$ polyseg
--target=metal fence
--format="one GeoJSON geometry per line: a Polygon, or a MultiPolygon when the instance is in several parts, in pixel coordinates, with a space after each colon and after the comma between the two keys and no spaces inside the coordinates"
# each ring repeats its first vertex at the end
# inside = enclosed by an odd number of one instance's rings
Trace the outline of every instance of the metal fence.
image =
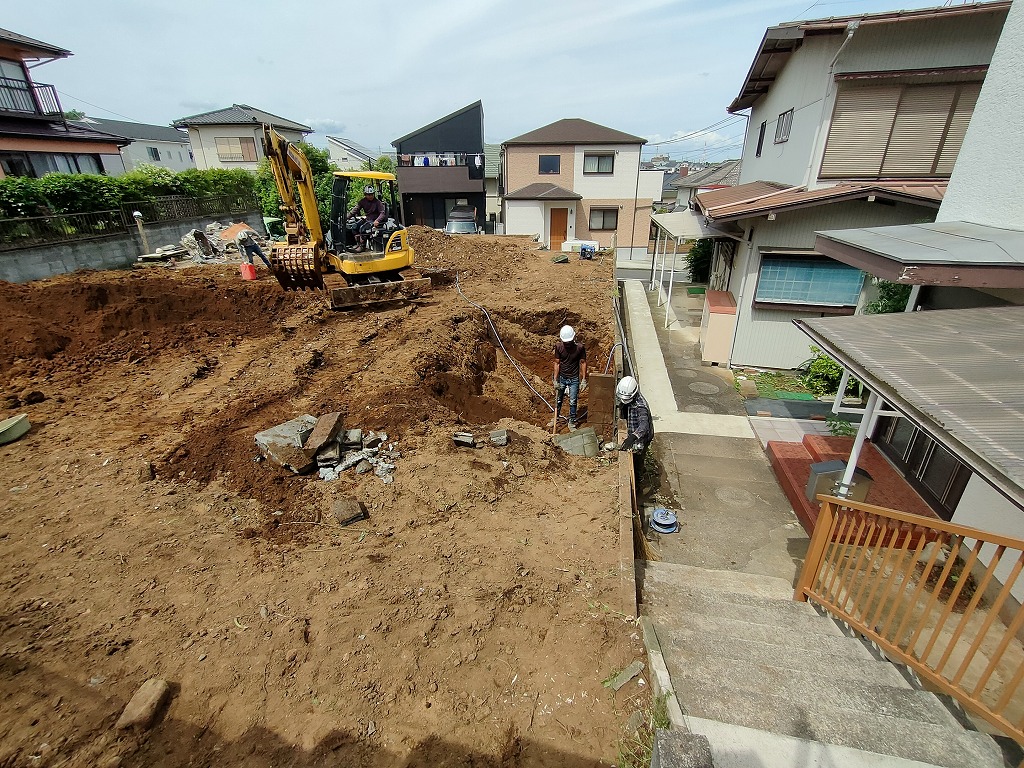
{"type": "Polygon", "coordinates": [[[255,196],[246,194],[196,198],[177,196],[160,197],[150,201],[140,201],[124,204],[116,210],[7,219],[0,219],[0,252],[50,244],[86,240],[131,233],[134,229],[134,212],[141,212],[144,224],[149,224],[196,218],[239,215],[260,209],[255,196]]]}

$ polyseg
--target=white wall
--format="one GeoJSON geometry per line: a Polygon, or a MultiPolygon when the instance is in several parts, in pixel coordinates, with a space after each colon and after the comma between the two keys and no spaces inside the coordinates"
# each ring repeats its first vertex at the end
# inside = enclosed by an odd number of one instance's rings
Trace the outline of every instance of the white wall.
{"type": "Polygon", "coordinates": [[[505,200],[505,234],[541,235],[546,238],[546,215],[545,204],[539,201],[521,200],[505,200]]]}
{"type": "Polygon", "coordinates": [[[327,146],[331,161],[335,163],[339,170],[360,170],[365,160],[362,156],[355,153],[347,147],[328,139],[327,146]]]}
{"type": "MultiPolygon", "coordinates": [[[[212,125],[192,126],[188,128],[189,140],[193,150],[196,167],[200,169],[213,168],[256,170],[259,159],[263,159],[262,142],[262,126],[255,124],[251,125],[212,125]],[[237,137],[247,137],[255,139],[257,162],[237,161],[220,162],[215,144],[218,137],[224,138],[237,137]]],[[[278,132],[290,142],[299,142],[304,138],[302,133],[278,128],[278,132]]]]}
{"type": "Polygon", "coordinates": [[[121,153],[124,159],[125,167],[130,170],[142,164],[154,165],[160,167],[167,168],[175,172],[196,167],[190,156],[190,146],[187,142],[181,143],[137,139],[129,145],[122,148],[121,153]],[[149,146],[159,150],[161,160],[155,161],[150,158],[148,151],[149,146]]]}
{"type": "Polygon", "coordinates": [[[1021,160],[1024,155],[1024,122],[1020,118],[1021,73],[1024,69],[1024,6],[1019,2],[1012,5],[953,172],[937,220],[946,221],[962,220],[999,227],[1024,228],[1024,174],[1021,160]]]}
{"type": "Polygon", "coordinates": [[[637,196],[638,199],[657,201],[662,200],[663,196],[663,188],[665,171],[661,170],[641,170],[640,175],[637,196]]]}
{"type": "MultiPolygon", "coordinates": [[[[1009,502],[983,479],[976,475],[972,475],[950,522],[957,524],[973,527],[989,532],[1024,539],[1024,511],[1009,502]]],[[[1005,556],[995,572],[1000,582],[1004,584],[1011,570],[1017,556],[1005,556]]],[[[990,563],[996,546],[987,545],[982,548],[979,558],[986,566],[990,563]]],[[[1024,579],[1018,579],[1015,587],[1011,590],[1014,597],[1019,601],[1024,602],[1024,579]]],[[[974,540],[970,540],[969,546],[973,546],[974,540]]]]}
{"type": "MultiPolygon", "coordinates": [[[[587,199],[613,200],[633,198],[637,188],[637,177],[640,161],[640,145],[583,145],[575,147],[572,190],[587,199]],[[584,155],[592,153],[615,153],[613,171],[612,175],[595,175],[583,173],[584,155]]],[[[660,196],[660,176],[657,189],[646,197],[656,199],[660,196]]]]}

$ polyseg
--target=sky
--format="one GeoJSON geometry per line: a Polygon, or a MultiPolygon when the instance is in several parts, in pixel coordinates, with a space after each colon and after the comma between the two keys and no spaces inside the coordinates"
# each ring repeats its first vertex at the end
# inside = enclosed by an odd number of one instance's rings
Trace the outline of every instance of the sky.
{"type": "Polygon", "coordinates": [[[74,55],[33,69],[34,81],[56,85],[64,110],[78,109],[96,117],[164,125],[186,116],[243,103],[314,127],[310,141],[324,147],[327,135],[346,137],[371,148],[388,151],[393,140],[478,100],[483,102],[486,142],[498,143],[563,118],[578,117],[646,138],[645,156],[664,153],[675,159],[717,161],[740,156],[746,120],[725,111],[740,89],[767,27],[790,21],[934,6],[942,3],[907,0],[637,0],[613,3],[602,0],[457,0],[383,3],[315,0],[285,2],[213,0],[37,0],[9,4],[0,20],[4,28],[72,51],[74,55]]]}

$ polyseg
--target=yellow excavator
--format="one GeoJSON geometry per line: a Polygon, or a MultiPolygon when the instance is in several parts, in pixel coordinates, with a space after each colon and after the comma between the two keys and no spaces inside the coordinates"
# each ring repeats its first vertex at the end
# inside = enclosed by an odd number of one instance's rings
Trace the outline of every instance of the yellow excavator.
{"type": "Polygon", "coordinates": [[[334,171],[329,231],[326,236],[321,225],[313,177],[309,163],[303,152],[270,126],[264,125],[263,149],[272,169],[278,192],[282,200],[281,211],[287,238],[272,244],[270,258],[275,276],[284,290],[319,290],[328,292],[332,309],[340,309],[379,302],[419,298],[430,294],[431,281],[412,269],[415,255],[399,211],[392,209],[398,198],[394,174],[371,171],[334,171]],[[348,191],[351,184],[374,187],[376,197],[387,205],[385,221],[381,227],[364,227],[362,219],[348,217],[348,191]]]}

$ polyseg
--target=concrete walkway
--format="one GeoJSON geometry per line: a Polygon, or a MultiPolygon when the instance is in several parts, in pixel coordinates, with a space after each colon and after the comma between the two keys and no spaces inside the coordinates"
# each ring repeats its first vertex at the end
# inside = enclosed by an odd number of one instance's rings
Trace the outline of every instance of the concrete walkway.
{"type": "Polygon", "coordinates": [[[624,287],[632,355],[643,392],[654,415],[656,436],[652,449],[663,471],[653,498],[642,501],[672,508],[681,522],[680,533],[657,537],[655,545],[664,562],[759,574],[794,582],[806,550],[808,539],[779,486],[726,369],[701,365],[698,338],[703,297],[687,297],[684,285],[674,295],[666,329],[666,306],[657,307],[658,294],[648,294],[642,282],[626,281],[624,287]]]}

